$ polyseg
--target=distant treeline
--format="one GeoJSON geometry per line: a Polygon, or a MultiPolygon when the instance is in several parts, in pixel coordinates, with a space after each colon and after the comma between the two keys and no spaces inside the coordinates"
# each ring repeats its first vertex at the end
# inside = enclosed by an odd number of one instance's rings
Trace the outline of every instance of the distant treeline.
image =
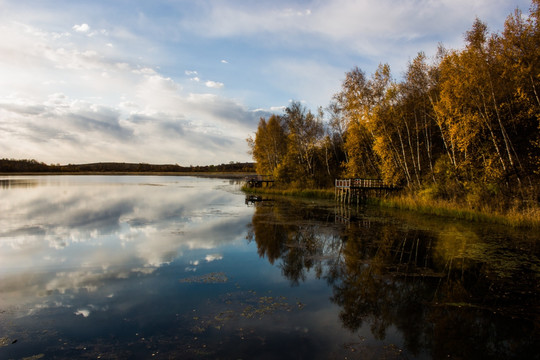
{"type": "Polygon", "coordinates": [[[110,173],[144,173],[157,172],[161,173],[176,172],[254,172],[254,163],[240,163],[238,162],[226,164],[202,166],[191,166],[187,167],[174,164],[157,165],[142,163],[121,163],[109,162],[84,164],[50,165],[34,160],[26,160],[0,159],[0,173],[74,173],[87,172],[110,173]]]}

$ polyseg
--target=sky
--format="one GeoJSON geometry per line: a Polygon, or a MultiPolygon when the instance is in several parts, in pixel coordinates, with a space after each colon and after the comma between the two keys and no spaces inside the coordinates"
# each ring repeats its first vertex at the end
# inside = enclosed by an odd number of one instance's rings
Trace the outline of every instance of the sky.
{"type": "Polygon", "coordinates": [[[346,72],[357,66],[369,75],[382,63],[388,63],[395,78],[402,76],[408,63],[421,51],[432,57],[439,43],[456,50],[463,46],[463,36],[477,17],[487,24],[491,32],[500,32],[507,16],[517,8],[528,14],[530,0],[146,0],[46,0],[0,0],[0,158],[32,159],[49,164],[76,164],[96,162],[127,162],[160,164],[203,165],[251,161],[245,138],[254,134],[260,118],[280,113],[293,101],[299,101],[312,111],[328,106],[334,94],[338,92],[346,72]]]}

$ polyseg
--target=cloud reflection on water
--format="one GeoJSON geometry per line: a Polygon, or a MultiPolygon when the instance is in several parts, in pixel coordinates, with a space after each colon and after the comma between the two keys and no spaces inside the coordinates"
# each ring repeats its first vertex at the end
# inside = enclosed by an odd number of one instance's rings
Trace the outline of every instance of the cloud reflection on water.
{"type": "Polygon", "coordinates": [[[208,259],[218,260],[219,255],[211,249],[232,244],[243,239],[241,230],[250,220],[251,210],[231,200],[232,193],[221,190],[212,190],[216,183],[205,179],[183,178],[180,184],[173,178],[159,181],[166,186],[144,186],[132,177],[120,183],[96,182],[93,178],[81,177],[67,184],[59,177],[41,179],[40,185],[30,188],[1,188],[2,196],[0,226],[0,286],[3,306],[19,305],[40,297],[71,292],[95,292],[114,279],[125,279],[154,272],[158,268],[176,260],[186,251],[208,249],[208,259]]]}

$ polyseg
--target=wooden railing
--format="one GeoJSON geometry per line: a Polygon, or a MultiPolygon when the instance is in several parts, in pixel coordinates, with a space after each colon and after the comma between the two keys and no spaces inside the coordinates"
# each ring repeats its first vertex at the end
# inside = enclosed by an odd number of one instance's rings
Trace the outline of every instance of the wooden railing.
{"type": "Polygon", "coordinates": [[[272,176],[270,175],[250,175],[245,177],[245,181],[247,186],[250,187],[258,187],[269,186],[273,184],[274,180],[272,176]]]}
{"type": "Polygon", "coordinates": [[[354,202],[359,203],[361,199],[364,199],[370,197],[379,197],[386,196],[395,190],[399,190],[401,188],[386,184],[380,179],[335,179],[335,195],[336,199],[343,203],[347,203],[350,204],[354,202]]]}
{"type": "Polygon", "coordinates": [[[379,179],[335,179],[335,188],[348,188],[371,189],[382,189],[391,188],[391,186],[384,184],[383,180],[379,179]]]}

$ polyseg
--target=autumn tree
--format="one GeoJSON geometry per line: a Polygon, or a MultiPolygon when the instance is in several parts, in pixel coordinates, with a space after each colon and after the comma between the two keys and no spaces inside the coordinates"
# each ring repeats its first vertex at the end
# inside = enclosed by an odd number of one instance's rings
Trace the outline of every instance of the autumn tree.
{"type": "Polygon", "coordinates": [[[343,165],[346,171],[345,175],[348,177],[379,177],[379,172],[378,161],[373,151],[373,144],[374,138],[367,125],[372,115],[372,109],[375,103],[372,94],[372,90],[364,72],[356,66],[354,69],[347,73],[343,82],[341,91],[335,95],[330,108],[333,112],[332,125],[342,142],[345,153],[343,165]]]}
{"type": "Polygon", "coordinates": [[[285,161],[279,166],[277,174],[278,178],[284,182],[293,184],[294,186],[303,187],[317,186],[315,179],[318,171],[322,170],[318,165],[320,162],[318,156],[323,135],[323,129],[322,120],[298,102],[292,102],[290,106],[285,109],[284,121],[287,129],[287,147],[285,161]]]}
{"type": "Polygon", "coordinates": [[[268,120],[261,118],[254,138],[247,139],[251,154],[256,162],[256,170],[258,174],[273,175],[285,158],[287,147],[287,138],[284,120],[282,117],[273,114],[268,120]]]}
{"type": "MultiPolygon", "coordinates": [[[[511,104],[511,130],[516,138],[514,142],[517,154],[524,154],[519,160],[519,168],[526,174],[534,173],[539,174],[540,164],[540,50],[540,29],[539,25],[540,9],[540,0],[533,0],[529,16],[524,16],[521,11],[517,10],[507,18],[502,36],[496,38],[496,44],[499,48],[499,54],[502,65],[502,75],[511,91],[506,94],[507,103],[511,104]]],[[[529,176],[526,181],[530,184],[532,181],[529,176]]]]}
{"type": "Polygon", "coordinates": [[[526,45],[535,37],[524,31],[524,25],[512,15],[506,22],[505,33],[501,36],[495,34],[489,35],[486,25],[479,20],[474,23],[472,29],[466,33],[467,44],[464,50],[451,52],[441,63],[441,98],[436,107],[438,114],[443,120],[455,149],[454,160],[464,183],[479,188],[476,184],[492,184],[494,192],[525,196],[527,183],[532,184],[530,176],[533,167],[530,160],[538,154],[534,139],[538,139],[538,102],[533,94],[538,82],[538,72],[532,79],[530,59],[538,58],[538,48],[526,45]]]}
{"type": "Polygon", "coordinates": [[[324,166],[330,166],[329,145],[324,142],[324,127],[322,121],[322,111],[315,115],[298,102],[292,102],[290,106],[286,108],[282,116],[272,115],[268,120],[261,118],[254,138],[247,139],[251,154],[256,162],[256,171],[260,174],[272,174],[279,182],[297,187],[311,187],[328,186],[328,176],[320,175],[330,171],[324,166]]]}

